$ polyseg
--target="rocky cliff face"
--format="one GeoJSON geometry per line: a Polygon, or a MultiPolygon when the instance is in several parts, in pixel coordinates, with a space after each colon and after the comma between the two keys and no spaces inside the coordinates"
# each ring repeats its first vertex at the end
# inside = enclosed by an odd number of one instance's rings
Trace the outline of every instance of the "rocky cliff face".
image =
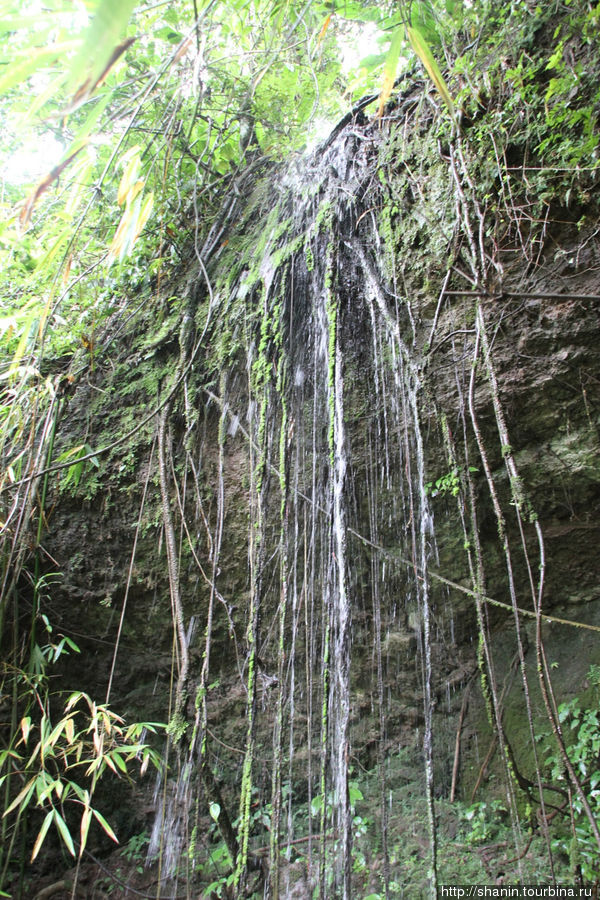
{"type": "Polygon", "coordinates": [[[357,113],[310,157],[284,169],[243,174],[205,243],[201,268],[193,256],[169,297],[145,301],[131,319],[106,333],[106,344],[77,384],[61,424],[59,444],[114,445],[80,481],[59,491],[43,545],[64,576],[52,599],[57,625],[84,648],[89,693],[104,695],[114,654],[113,704],[133,718],[169,719],[169,775],[153,798],[148,788],[131,799],[130,835],[147,828],[171,892],[177,879],[242,896],[268,884],[272,896],[303,896],[320,884],[322,897],[425,891],[428,871],[435,862],[442,882],[463,881],[467,856],[474,880],[490,880],[516,856],[531,880],[543,876],[543,814],[539,812],[532,844],[474,855],[471,839],[451,843],[461,825],[451,800],[485,801],[514,824],[528,803],[538,809],[534,735],[552,730],[556,704],[585,693],[590,665],[599,664],[600,594],[598,586],[600,247],[589,183],[567,197],[562,183],[541,202],[534,186],[539,160],[503,155],[490,175],[472,122],[441,131],[430,86],[414,81],[379,122],[357,113]],[[238,821],[232,838],[225,819],[238,821]]]}

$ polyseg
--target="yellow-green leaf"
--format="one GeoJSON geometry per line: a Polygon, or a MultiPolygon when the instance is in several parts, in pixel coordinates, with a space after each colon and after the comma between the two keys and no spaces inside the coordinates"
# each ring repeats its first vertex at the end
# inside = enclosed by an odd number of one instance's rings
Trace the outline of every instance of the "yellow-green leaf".
{"type": "Polygon", "coordinates": [[[452,115],[454,115],[454,104],[445,81],[434,57],[420,30],[412,26],[406,26],[407,34],[412,47],[424,66],[440,95],[446,104],[452,115]]]}
{"type": "Polygon", "coordinates": [[[60,834],[68,850],[72,856],[75,856],[75,851],[73,841],[67,825],[57,810],[54,810],[54,819],[60,834]]]}
{"type": "Polygon", "coordinates": [[[395,80],[401,50],[404,39],[404,31],[401,27],[395,30],[390,47],[384,61],[384,74],[379,99],[378,116],[381,117],[385,105],[391,94],[395,80]]]}
{"type": "Polygon", "coordinates": [[[45,838],[50,825],[54,817],[54,810],[51,810],[46,816],[37,836],[33,849],[30,862],[33,862],[37,856],[45,838]]]}
{"type": "Polygon", "coordinates": [[[72,745],[74,738],[74,718],[68,718],[65,723],[65,733],[68,743],[72,745]]]}
{"type": "MultiPolygon", "coordinates": [[[[127,767],[125,762],[121,755],[117,750],[110,756],[110,758],[124,774],[127,774],[127,767]]],[[[108,764],[109,758],[107,755],[106,760],[108,764]]]]}
{"type": "Polygon", "coordinates": [[[113,830],[104,817],[95,809],[92,810],[94,816],[108,836],[114,841],[118,844],[118,840],[113,830]]]}
{"type": "Polygon", "coordinates": [[[142,206],[137,222],[136,234],[134,239],[135,241],[143,229],[151,214],[153,207],[154,195],[151,191],[147,196],[142,206]]]}
{"type": "Polygon", "coordinates": [[[80,40],[69,41],[57,43],[42,47],[32,47],[27,49],[27,55],[20,61],[13,60],[8,64],[6,73],[0,78],[0,94],[5,93],[24,80],[37,69],[57,59],[62,59],[65,55],[80,45],[80,40]]]}
{"type": "Polygon", "coordinates": [[[26,785],[9,806],[2,815],[5,817],[12,811],[18,807],[26,807],[32,795],[36,785],[36,779],[34,776],[26,785]]]}
{"type": "MultiPolygon", "coordinates": [[[[137,180],[138,175],[141,162],[139,155],[135,154],[124,167],[123,174],[119,185],[117,199],[118,204],[122,206],[128,198],[132,184],[137,180]]],[[[140,183],[143,187],[143,182],[140,183]]]]}
{"type": "Polygon", "coordinates": [[[9,371],[10,374],[15,373],[27,349],[28,344],[33,338],[34,332],[38,325],[38,320],[35,314],[31,314],[24,322],[23,327],[22,334],[12,359],[9,371]]]}
{"type": "Polygon", "coordinates": [[[90,807],[86,805],[83,812],[80,827],[80,842],[79,857],[81,857],[86,846],[92,815],[90,807]]]}
{"type": "Polygon", "coordinates": [[[105,755],[102,759],[105,764],[116,774],[118,774],[114,763],[111,757],[107,755],[105,755]]]}
{"type": "Polygon", "coordinates": [[[110,247],[108,259],[109,263],[118,258],[120,262],[129,254],[146,223],[151,213],[153,206],[153,194],[151,191],[142,202],[142,196],[138,193],[132,202],[128,199],[126,207],[110,247]]]}
{"type": "Polygon", "coordinates": [[[53,792],[56,793],[59,799],[62,792],[62,784],[59,779],[54,779],[45,785],[45,787],[38,794],[37,804],[42,805],[49,797],[53,792]]]}
{"type": "MultiPolygon", "coordinates": [[[[84,696],[82,692],[73,692],[70,696],[65,706],[65,712],[67,712],[74,707],[83,696],[84,696]]],[[[68,452],[74,452],[73,450],[68,452]]],[[[75,449],[80,449],[79,447],[75,449]]]]}
{"type": "Polygon", "coordinates": [[[61,735],[64,729],[65,725],[65,720],[61,719],[52,731],[49,737],[47,742],[48,746],[53,747],[56,743],[61,735]]]}

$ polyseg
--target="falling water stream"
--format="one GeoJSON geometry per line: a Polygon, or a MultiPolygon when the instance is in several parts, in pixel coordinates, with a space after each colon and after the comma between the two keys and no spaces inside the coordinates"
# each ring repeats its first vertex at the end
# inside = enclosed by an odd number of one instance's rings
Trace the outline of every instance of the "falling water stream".
{"type": "MultiPolygon", "coordinates": [[[[231,330],[247,354],[238,364],[248,383],[220,396],[222,416],[226,409],[236,431],[221,438],[245,449],[250,466],[249,539],[254,614],[238,608],[237,641],[254,629],[242,674],[250,725],[245,748],[244,785],[251,802],[241,801],[237,825],[240,854],[238,873],[250,866],[253,845],[269,844],[264,897],[320,896],[323,900],[351,900],[354,808],[356,800],[353,731],[361,722],[352,704],[357,673],[355,658],[374,657],[372,695],[379,721],[381,806],[377,819],[385,849],[392,798],[386,787],[386,716],[394,691],[388,633],[402,629],[419,637],[415,672],[422,698],[422,752],[431,831],[431,873],[435,873],[431,672],[431,617],[426,573],[434,530],[425,489],[424,452],[419,420],[420,383],[417,363],[412,357],[413,328],[408,308],[383,266],[384,254],[377,228],[379,130],[358,116],[308,158],[302,159],[274,179],[267,210],[262,210],[262,241],[217,296],[224,315],[218,327],[231,330]],[[382,543],[413,562],[399,577],[373,549],[382,543]],[[280,880],[278,868],[289,866],[295,842],[302,848],[304,866],[294,888],[288,871],[280,880]],[[244,822],[261,802],[271,834],[255,834],[260,817],[244,822]],[[307,811],[301,824],[296,814],[299,807],[307,811]],[[245,851],[244,828],[251,839],[245,851]]],[[[232,782],[241,776],[227,769],[241,758],[230,758],[208,706],[208,720],[220,743],[195,728],[193,746],[179,750],[170,781],[157,787],[158,810],[150,848],[151,859],[162,853],[162,875],[174,885],[187,852],[200,783],[197,772],[205,740],[211,748],[211,765],[232,782]]],[[[215,591],[233,608],[222,573],[215,572],[215,591]]],[[[382,875],[384,896],[389,896],[389,865],[382,875]]],[[[221,385],[240,383],[232,376],[221,385]]]]}

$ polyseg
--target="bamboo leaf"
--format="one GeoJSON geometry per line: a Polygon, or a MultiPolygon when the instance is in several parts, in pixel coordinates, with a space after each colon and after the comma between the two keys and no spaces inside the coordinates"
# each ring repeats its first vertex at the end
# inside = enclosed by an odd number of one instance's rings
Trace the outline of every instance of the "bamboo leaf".
{"type": "Polygon", "coordinates": [[[28,761],[27,765],[28,769],[30,767],[40,751],[41,751],[41,741],[39,741],[36,745],[32,754],[28,761]]]}
{"type": "Polygon", "coordinates": [[[5,74],[0,79],[0,95],[5,93],[23,81],[36,70],[55,60],[64,58],[66,54],[80,46],[81,40],[75,40],[57,43],[40,48],[32,47],[28,48],[26,56],[18,62],[10,61],[5,74]]]}
{"type": "Polygon", "coordinates": [[[118,258],[119,263],[128,255],[146,223],[152,211],[154,198],[153,192],[147,195],[143,202],[136,185],[135,200],[128,199],[127,205],[112,242],[109,251],[109,263],[118,258]]]}
{"type": "Polygon", "coordinates": [[[391,94],[395,80],[400,55],[400,51],[404,42],[404,29],[401,27],[396,29],[389,49],[384,62],[384,72],[379,99],[379,103],[377,115],[381,117],[385,106],[391,94]]]}
{"type": "Polygon", "coordinates": [[[22,734],[22,739],[24,744],[27,744],[30,731],[31,727],[31,717],[25,716],[21,721],[20,725],[22,734]]]}
{"type": "Polygon", "coordinates": [[[95,809],[93,809],[92,813],[108,836],[117,843],[119,842],[113,830],[104,817],[95,809]]]}
{"type": "Polygon", "coordinates": [[[446,104],[451,114],[454,115],[454,104],[445,81],[436,61],[423,35],[419,29],[412,26],[406,26],[407,34],[412,47],[424,66],[440,95],[446,104]]]}
{"type": "MultiPolygon", "coordinates": [[[[101,766],[103,762],[103,756],[96,756],[91,762],[85,772],[86,776],[90,775],[97,771],[101,766]]],[[[87,764],[88,760],[84,760],[82,764],[87,764]]]]}
{"type": "Polygon", "coordinates": [[[47,743],[50,747],[54,747],[65,727],[66,721],[63,719],[61,719],[52,731],[47,741],[47,743]]]}
{"type": "MultiPolygon", "coordinates": [[[[70,638],[64,635],[64,640],[67,645],[72,651],[77,653],[81,653],[81,651],[77,644],[70,638]]],[[[97,467],[100,467],[96,456],[89,460],[89,462],[97,467]]],[[[87,452],[91,452],[91,448],[86,443],[87,452]]]]}
{"type": "Polygon", "coordinates": [[[110,246],[108,258],[109,262],[113,261],[118,258],[122,259],[126,252],[123,252],[124,246],[126,251],[125,237],[132,217],[132,211],[131,207],[127,207],[124,212],[118,226],[110,246]]]}
{"type": "Polygon", "coordinates": [[[70,695],[65,707],[65,712],[69,712],[77,703],[82,696],[85,696],[80,692],[75,692],[70,695]]]}
{"type": "Polygon", "coordinates": [[[104,745],[103,737],[101,737],[95,728],[92,736],[94,748],[97,754],[97,759],[101,762],[103,753],[103,743],[104,745]]]}
{"type": "Polygon", "coordinates": [[[37,773],[35,781],[35,787],[37,798],[37,804],[40,805],[46,797],[46,789],[53,784],[53,780],[50,774],[44,769],[37,773]]]}
{"type": "Polygon", "coordinates": [[[108,764],[110,760],[113,760],[121,771],[125,774],[127,774],[127,766],[120,753],[116,752],[111,754],[110,758],[107,756],[105,757],[108,764]]]}
{"type": "Polygon", "coordinates": [[[153,192],[151,192],[146,198],[141,208],[137,222],[136,232],[134,240],[140,235],[150,216],[153,208],[154,198],[153,192]]]}
{"type": "Polygon", "coordinates": [[[0,767],[2,767],[6,761],[6,760],[10,758],[14,759],[21,760],[22,758],[20,754],[14,750],[8,749],[0,751],[0,767]]]}
{"type": "Polygon", "coordinates": [[[74,740],[74,718],[68,718],[65,722],[65,735],[68,743],[72,744],[74,740]]]}
{"type": "Polygon", "coordinates": [[[35,789],[37,779],[34,776],[26,785],[9,806],[3,814],[3,818],[7,816],[12,811],[18,807],[23,808],[27,806],[35,789]]]}
{"type": "Polygon", "coordinates": [[[89,805],[86,805],[82,815],[80,827],[80,842],[79,857],[81,858],[85,848],[89,831],[89,829],[92,817],[92,813],[89,805]]]}
{"type": "Polygon", "coordinates": [[[132,185],[137,179],[141,162],[139,155],[135,154],[125,166],[118,190],[117,201],[120,206],[124,204],[128,197],[132,185]]]}
{"type": "Polygon", "coordinates": [[[72,837],[68,828],[64,820],[58,812],[57,810],[54,810],[54,818],[59,832],[69,852],[73,856],[75,856],[75,851],[72,837]]]}
{"type": "Polygon", "coordinates": [[[9,370],[9,375],[14,373],[17,369],[27,349],[28,344],[37,328],[38,320],[35,313],[27,317],[23,325],[23,329],[21,338],[13,356],[9,370]]]}
{"type": "Polygon", "coordinates": [[[73,781],[67,781],[67,791],[72,791],[84,805],[89,805],[89,791],[82,788],[73,781]]]}
{"type": "Polygon", "coordinates": [[[87,30],[82,47],[71,68],[69,83],[69,89],[76,92],[75,97],[88,96],[115,62],[114,55],[119,50],[118,58],[130,44],[131,40],[121,43],[122,36],[125,31],[135,4],[135,0],[100,0],[94,17],[87,30]]]}
{"type": "Polygon", "coordinates": [[[62,785],[59,779],[54,779],[49,782],[39,794],[37,804],[41,806],[50,795],[51,793],[55,792],[59,798],[62,791],[62,785]]]}
{"type": "Polygon", "coordinates": [[[128,38],[115,47],[102,70],[99,74],[92,76],[88,76],[78,88],[69,103],[63,110],[63,114],[68,114],[83,105],[90,97],[98,86],[102,84],[110,71],[123,54],[134,42],[136,38],[128,38]]]}
{"type": "Polygon", "coordinates": [[[330,13],[325,20],[323,25],[319,33],[317,41],[317,47],[319,47],[324,39],[331,21],[332,17],[332,13],[330,13]]]}
{"type": "Polygon", "coordinates": [[[53,808],[46,816],[35,841],[30,861],[33,862],[37,856],[45,838],[49,828],[54,818],[55,812],[53,808]]]}
{"type": "Polygon", "coordinates": [[[114,763],[112,758],[108,755],[104,755],[102,758],[103,763],[107,765],[115,774],[118,774],[114,763]]]}

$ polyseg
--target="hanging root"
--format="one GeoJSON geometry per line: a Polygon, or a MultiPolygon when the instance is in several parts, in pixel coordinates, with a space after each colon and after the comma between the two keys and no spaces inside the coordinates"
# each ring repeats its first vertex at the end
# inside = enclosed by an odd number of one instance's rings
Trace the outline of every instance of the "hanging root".
{"type": "MultiPolygon", "coordinates": [[[[178,663],[178,672],[175,693],[175,701],[172,722],[184,722],[187,684],[189,669],[189,658],[180,587],[179,562],[171,504],[171,493],[170,462],[172,458],[169,422],[174,403],[175,393],[171,390],[159,416],[157,448],[163,522],[173,622],[175,631],[178,663]]],[[[180,356],[173,380],[174,387],[180,382],[185,371],[188,360],[188,351],[193,325],[193,318],[186,312],[181,328],[180,337],[180,356]]]]}

